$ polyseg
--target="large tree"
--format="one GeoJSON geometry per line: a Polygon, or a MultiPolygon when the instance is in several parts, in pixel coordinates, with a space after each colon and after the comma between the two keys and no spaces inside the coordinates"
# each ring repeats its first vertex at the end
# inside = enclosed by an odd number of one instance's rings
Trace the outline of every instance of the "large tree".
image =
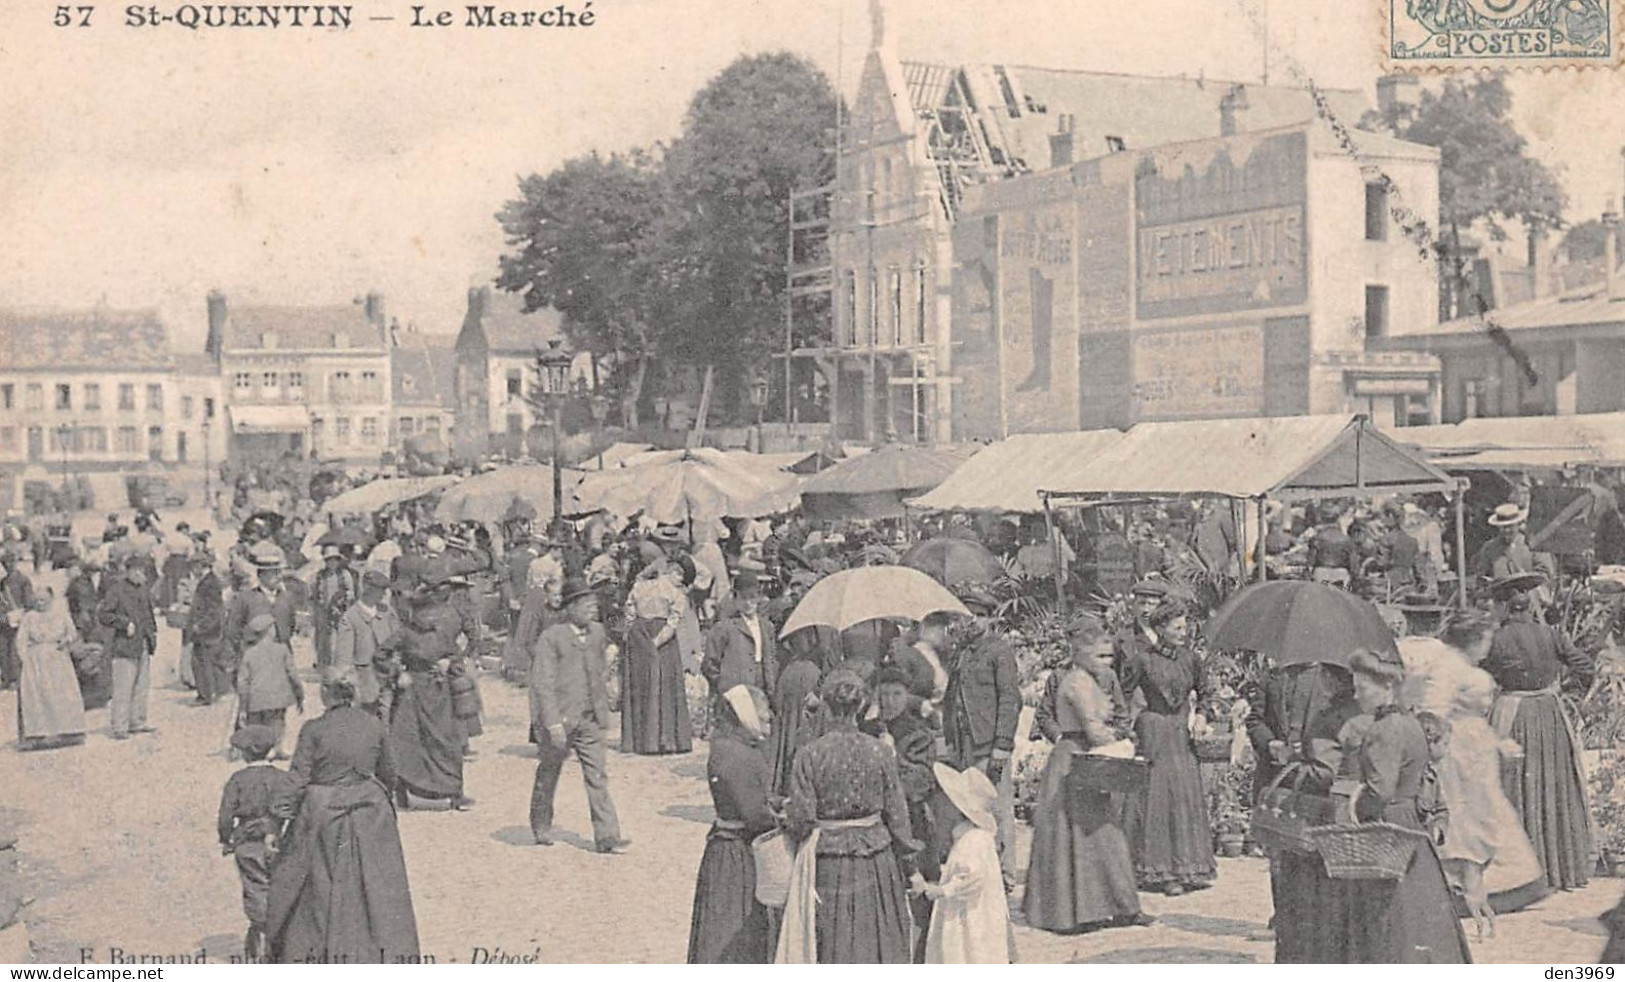
{"type": "Polygon", "coordinates": [[[497,216],[513,252],[502,256],[498,287],[524,294],[526,311],[551,306],[562,314],[565,331],[575,350],[589,352],[609,370],[608,388],[622,394],[624,422],[637,426],[639,405],[651,362],[658,350],[655,305],[658,296],[652,237],[657,231],[662,204],[660,171],[648,154],[603,157],[595,154],[572,159],[545,176],[533,175],[520,179],[518,199],[508,202],[497,216]]]}
{"type": "Polygon", "coordinates": [[[789,194],[826,185],[834,176],[833,130],[838,99],[826,76],[806,60],[787,53],[747,56],[735,61],[695,96],[684,121],[682,133],[665,157],[666,208],[659,238],[661,276],[669,293],[671,321],[664,331],[664,352],[695,366],[715,366],[721,379],[716,395],[724,412],[737,415],[746,374],[783,348],[789,194]]]}

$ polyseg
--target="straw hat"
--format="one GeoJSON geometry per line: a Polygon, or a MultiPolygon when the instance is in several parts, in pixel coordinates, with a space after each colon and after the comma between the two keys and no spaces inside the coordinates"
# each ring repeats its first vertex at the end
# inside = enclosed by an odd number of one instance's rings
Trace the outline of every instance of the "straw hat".
{"type": "Polygon", "coordinates": [[[1497,506],[1488,520],[1489,525],[1495,527],[1515,526],[1526,522],[1528,518],[1528,511],[1512,501],[1497,506]]]}
{"type": "Polygon", "coordinates": [[[950,801],[964,816],[979,828],[991,832],[997,828],[993,808],[997,793],[995,787],[982,771],[974,767],[959,771],[939,761],[932,767],[937,782],[950,801]]]}

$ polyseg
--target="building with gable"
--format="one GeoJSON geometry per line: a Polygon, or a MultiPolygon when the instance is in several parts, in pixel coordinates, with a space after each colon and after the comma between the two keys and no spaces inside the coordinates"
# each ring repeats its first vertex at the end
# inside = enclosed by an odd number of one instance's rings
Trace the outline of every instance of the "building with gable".
{"type": "Polygon", "coordinates": [[[547,382],[536,369],[537,355],[565,345],[560,313],[550,308],[525,313],[521,296],[482,285],[469,290],[464,322],[455,342],[455,376],[456,434],[453,443],[458,457],[474,457],[496,452],[518,457],[528,451],[526,436],[539,421],[533,401],[546,393],[547,382]]]}
{"type": "Polygon", "coordinates": [[[449,449],[455,423],[457,365],[454,338],[444,335],[433,335],[412,331],[396,333],[391,354],[393,412],[390,445],[398,451],[410,441],[437,443],[449,449]]]}

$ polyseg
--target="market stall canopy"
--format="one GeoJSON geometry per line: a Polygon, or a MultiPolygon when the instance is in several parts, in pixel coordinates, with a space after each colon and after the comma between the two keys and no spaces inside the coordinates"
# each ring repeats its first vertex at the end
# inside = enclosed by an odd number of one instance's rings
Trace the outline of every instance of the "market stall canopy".
{"type": "Polygon", "coordinates": [[[398,503],[414,500],[444,489],[456,483],[460,479],[453,475],[436,475],[425,477],[387,478],[377,480],[342,493],[322,505],[323,511],[333,515],[367,515],[398,503]]]}
{"type": "Polygon", "coordinates": [[[909,507],[929,510],[1040,513],[1044,510],[1041,489],[1077,486],[1088,481],[1091,471],[1088,463],[1099,453],[1124,438],[1124,434],[1114,429],[1076,432],[1015,435],[984,448],[930,492],[908,501],[909,507]]]}
{"type": "Polygon", "coordinates": [[[308,432],[311,426],[311,418],[307,407],[300,405],[246,405],[227,407],[234,434],[267,434],[308,432]]]}
{"type": "MultiPolygon", "coordinates": [[[[435,520],[442,522],[499,522],[505,519],[517,501],[529,507],[531,517],[550,522],[555,516],[551,467],[534,464],[516,464],[473,476],[446,490],[434,513],[435,520]]],[[[567,469],[562,472],[563,515],[572,515],[587,511],[576,496],[576,488],[584,477],[583,472],[567,469]]]]}
{"type": "Polygon", "coordinates": [[[1419,449],[1432,463],[1450,471],[1483,470],[1507,471],[1560,470],[1573,465],[1625,466],[1625,412],[1559,416],[1476,418],[1453,424],[1401,428],[1389,432],[1395,440],[1419,449]]]}
{"type": "Polygon", "coordinates": [[[1059,497],[1088,499],[1190,495],[1253,499],[1267,497],[1280,500],[1454,491],[1459,482],[1418,454],[1377,430],[1365,416],[1327,415],[1318,416],[1141,423],[1090,461],[1083,479],[1072,483],[1048,481],[1041,490],[1059,497]]]}
{"type": "Polygon", "coordinates": [[[585,509],[602,509],[622,518],[641,513],[654,522],[715,521],[724,517],[758,517],[791,510],[799,504],[801,479],[760,461],[755,455],[702,448],[641,454],[620,468],[588,473],[576,492],[585,509]]]}
{"type": "Polygon", "coordinates": [[[901,517],[904,513],[904,501],[937,487],[968,460],[968,453],[900,444],[889,444],[863,455],[843,460],[807,479],[802,489],[804,510],[815,519],[876,519],[901,517]]]}
{"type": "Polygon", "coordinates": [[[827,626],[842,631],[864,622],[879,619],[921,620],[930,614],[942,612],[969,616],[969,611],[948,589],[924,573],[907,567],[877,565],[844,570],[825,577],[814,584],[786,621],[779,635],[782,639],[808,626],[827,626]]]}

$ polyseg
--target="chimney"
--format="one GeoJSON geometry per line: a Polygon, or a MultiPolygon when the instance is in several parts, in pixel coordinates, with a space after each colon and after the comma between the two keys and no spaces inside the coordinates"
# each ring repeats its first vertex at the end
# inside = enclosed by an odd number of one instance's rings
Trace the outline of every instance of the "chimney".
{"type": "Polygon", "coordinates": [[[1059,114],[1058,119],[1058,132],[1051,134],[1049,138],[1050,146],[1050,165],[1053,169],[1068,166],[1074,161],[1074,137],[1073,128],[1074,122],[1072,114],[1059,114]]]}
{"type": "Polygon", "coordinates": [[[1605,229],[1604,246],[1604,255],[1606,294],[1610,301],[1625,299],[1625,283],[1621,283],[1621,277],[1618,267],[1618,242],[1621,223],[1621,218],[1611,205],[1602,217],[1602,223],[1605,229]]]}
{"type": "Polygon", "coordinates": [[[1412,109],[1418,104],[1420,96],[1420,79],[1415,75],[1403,73],[1392,73],[1379,78],[1376,85],[1377,103],[1379,111],[1386,114],[1396,107],[1412,109]]]}
{"type": "Polygon", "coordinates": [[[386,326],[384,296],[379,292],[368,292],[365,298],[364,305],[366,318],[372,324],[381,328],[386,326]]]}
{"type": "Polygon", "coordinates": [[[224,293],[216,289],[207,293],[207,335],[205,349],[207,353],[218,356],[223,345],[224,328],[228,315],[227,299],[224,293]]]}
{"type": "Polygon", "coordinates": [[[1234,136],[1238,130],[1237,113],[1249,109],[1245,86],[1236,83],[1220,100],[1220,137],[1234,136]]]}

